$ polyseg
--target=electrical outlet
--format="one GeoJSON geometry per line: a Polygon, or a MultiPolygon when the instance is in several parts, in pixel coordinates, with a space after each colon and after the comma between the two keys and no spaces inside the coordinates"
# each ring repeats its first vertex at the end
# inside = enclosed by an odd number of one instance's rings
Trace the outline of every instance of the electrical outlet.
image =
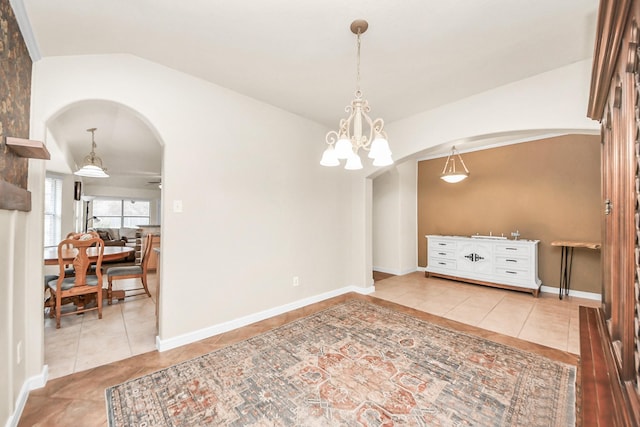
{"type": "Polygon", "coordinates": [[[19,341],[16,348],[16,358],[17,364],[20,364],[22,359],[22,341],[19,341]]]}
{"type": "Polygon", "coordinates": [[[300,282],[299,284],[299,278],[298,276],[294,276],[293,279],[292,285],[295,287],[299,286],[300,282]]]}

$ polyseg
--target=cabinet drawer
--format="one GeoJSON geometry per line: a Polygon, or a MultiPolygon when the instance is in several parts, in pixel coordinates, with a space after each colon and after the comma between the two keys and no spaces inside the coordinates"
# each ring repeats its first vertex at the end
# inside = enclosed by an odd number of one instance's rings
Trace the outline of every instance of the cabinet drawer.
{"type": "Polygon", "coordinates": [[[513,268],[509,268],[502,266],[496,267],[496,273],[502,276],[514,279],[526,279],[529,275],[528,271],[513,268]]]}
{"type": "Polygon", "coordinates": [[[498,244],[495,249],[497,254],[507,254],[517,256],[529,256],[530,252],[529,246],[512,245],[506,244],[498,244]]]}
{"type": "Polygon", "coordinates": [[[435,240],[430,240],[428,246],[430,251],[435,251],[439,249],[455,250],[456,248],[456,242],[449,241],[435,240]]]}
{"type": "Polygon", "coordinates": [[[430,268],[437,269],[456,269],[456,261],[442,258],[435,258],[429,257],[429,260],[428,265],[430,268]]]}
{"type": "Polygon", "coordinates": [[[496,256],[496,267],[499,267],[509,269],[528,269],[529,262],[531,261],[527,258],[510,257],[510,256],[501,254],[496,256]]]}
{"type": "Polygon", "coordinates": [[[434,258],[447,258],[453,260],[455,260],[455,251],[447,248],[441,248],[435,247],[433,248],[429,248],[429,258],[433,257],[434,258]]]}

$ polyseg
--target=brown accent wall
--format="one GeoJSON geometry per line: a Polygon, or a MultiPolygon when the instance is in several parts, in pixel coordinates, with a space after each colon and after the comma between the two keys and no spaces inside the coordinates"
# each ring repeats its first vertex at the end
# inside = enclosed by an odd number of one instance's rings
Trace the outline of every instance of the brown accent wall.
{"type": "Polygon", "coordinates": [[[32,62],[10,5],[9,0],[0,0],[0,179],[23,189],[27,189],[27,175],[28,159],[19,157],[7,149],[5,137],[29,138],[30,97],[32,62]]]}
{"type": "MultiPolygon", "coordinates": [[[[539,275],[544,286],[558,287],[560,274],[560,248],[549,245],[555,240],[582,240],[599,242],[601,238],[600,223],[600,136],[569,135],[463,154],[463,158],[470,172],[470,177],[461,183],[449,184],[439,179],[445,158],[422,161],[418,163],[418,266],[426,266],[427,253],[425,235],[432,234],[454,235],[489,234],[510,236],[511,231],[519,230],[522,238],[539,240],[539,275]]],[[[601,291],[600,250],[576,249],[574,255],[571,289],[596,293],[601,291]]]]}

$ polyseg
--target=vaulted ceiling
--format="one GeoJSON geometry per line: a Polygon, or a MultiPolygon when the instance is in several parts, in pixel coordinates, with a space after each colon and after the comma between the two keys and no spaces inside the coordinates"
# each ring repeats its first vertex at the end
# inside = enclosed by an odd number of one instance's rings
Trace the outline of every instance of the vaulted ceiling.
{"type": "MultiPolygon", "coordinates": [[[[322,0],[193,0],[177,2],[173,0],[14,0],[23,4],[40,56],[130,53],[212,82],[334,128],[342,116],[355,90],[355,36],[348,30],[352,20],[360,18],[369,21],[369,28],[362,38],[361,87],[372,108],[372,115],[384,118],[387,123],[496,87],[591,57],[593,53],[598,0],[546,0],[524,1],[502,0],[397,0],[322,0]]],[[[115,129],[102,129],[99,125],[67,116],[64,123],[57,123],[56,139],[81,139],[84,152],[89,146],[87,127],[100,127],[95,139],[120,137],[115,129]]],[[[117,113],[106,108],[103,114],[112,116],[104,122],[117,121],[117,113]]],[[[99,152],[107,149],[99,144],[99,152]]]]}

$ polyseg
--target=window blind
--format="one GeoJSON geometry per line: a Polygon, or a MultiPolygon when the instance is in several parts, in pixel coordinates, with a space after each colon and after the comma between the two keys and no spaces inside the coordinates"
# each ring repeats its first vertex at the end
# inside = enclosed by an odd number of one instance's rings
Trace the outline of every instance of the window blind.
{"type": "Polygon", "coordinates": [[[62,195],[62,179],[51,177],[46,177],[45,182],[44,218],[44,246],[56,246],[61,240],[61,217],[62,195]]]}

